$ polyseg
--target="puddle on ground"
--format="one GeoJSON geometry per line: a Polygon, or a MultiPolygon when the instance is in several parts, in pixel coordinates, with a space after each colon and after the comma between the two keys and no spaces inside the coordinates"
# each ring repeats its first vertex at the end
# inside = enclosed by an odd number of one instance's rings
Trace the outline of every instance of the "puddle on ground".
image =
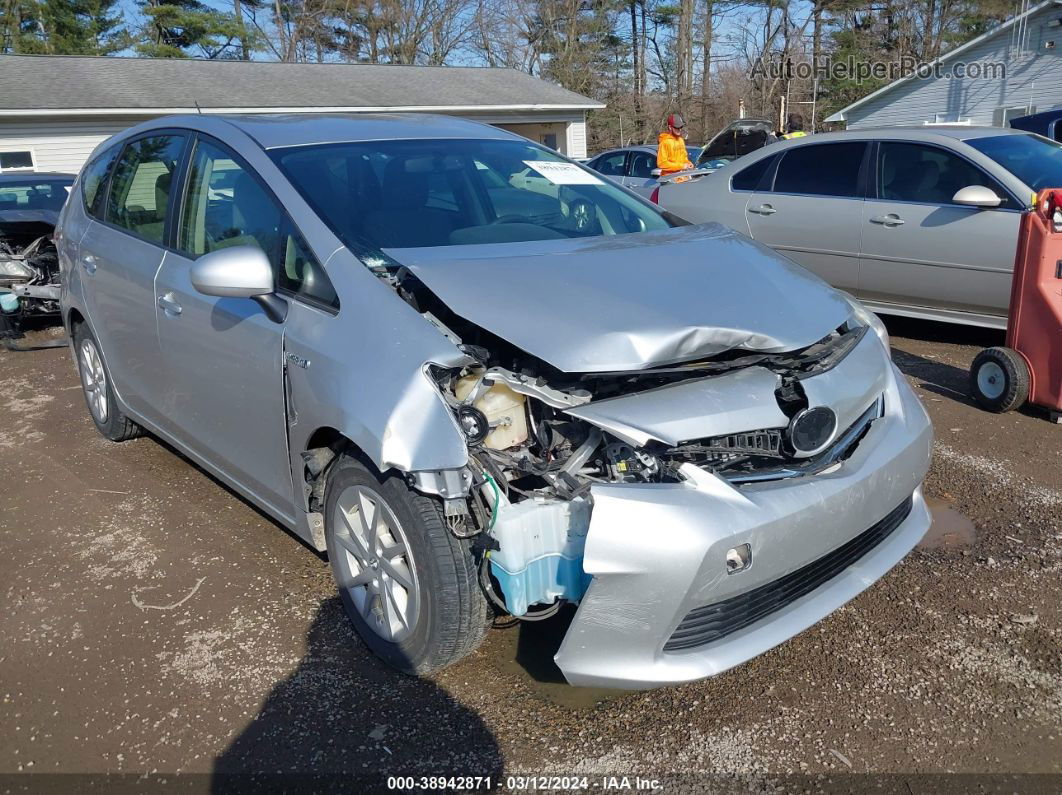
{"type": "Polygon", "coordinates": [[[917,546],[921,548],[950,550],[974,546],[977,535],[977,529],[973,521],[942,500],[933,498],[925,498],[932,515],[932,523],[924,538],[917,546]]]}
{"type": "Polygon", "coordinates": [[[521,676],[537,698],[569,709],[589,709],[603,702],[620,698],[634,692],[607,688],[575,687],[568,685],[553,658],[574,615],[574,608],[568,608],[552,618],[539,622],[520,622],[517,626],[492,631],[497,636],[491,644],[493,663],[504,671],[521,676]]]}

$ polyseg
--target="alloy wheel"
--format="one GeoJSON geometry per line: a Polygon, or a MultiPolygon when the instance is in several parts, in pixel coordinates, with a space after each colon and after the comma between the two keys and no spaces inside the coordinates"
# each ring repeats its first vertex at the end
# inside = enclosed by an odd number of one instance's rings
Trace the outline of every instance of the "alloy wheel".
{"type": "Polygon", "coordinates": [[[106,374],[98,351],[92,339],[84,339],[80,346],[80,374],[89,407],[95,420],[101,425],[107,422],[109,414],[106,374]]]}
{"type": "Polygon", "coordinates": [[[415,627],[420,607],[420,589],[407,537],[393,511],[378,492],[363,486],[350,486],[341,493],[337,501],[333,518],[335,540],[340,548],[333,551],[336,556],[338,586],[349,593],[352,602],[365,622],[374,632],[390,642],[398,642],[408,637],[415,627]]]}

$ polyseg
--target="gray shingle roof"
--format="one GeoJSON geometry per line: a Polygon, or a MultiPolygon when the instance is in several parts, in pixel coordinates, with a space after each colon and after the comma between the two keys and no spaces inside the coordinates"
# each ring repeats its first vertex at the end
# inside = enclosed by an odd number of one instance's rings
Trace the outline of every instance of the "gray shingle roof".
{"type": "Polygon", "coordinates": [[[331,108],[530,108],[534,106],[564,106],[578,109],[602,106],[597,102],[514,69],[350,64],[323,64],[102,57],[0,55],[0,110],[127,109],[160,109],[193,108],[197,102],[202,109],[310,107],[331,108]]]}

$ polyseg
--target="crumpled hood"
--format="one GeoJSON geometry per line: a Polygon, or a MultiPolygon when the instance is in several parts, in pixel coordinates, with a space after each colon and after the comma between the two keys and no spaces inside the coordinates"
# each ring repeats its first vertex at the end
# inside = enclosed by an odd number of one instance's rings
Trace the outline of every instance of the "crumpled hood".
{"type": "Polygon", "coordinates": [[[814,343],[844,323],[852,311],[847,301],[823,281],[766,247],[715,223],[648,233],[589,238],[434,248],[389,249],[386,253],[405,266],[458,315],[567,373],[641,369],[711,356],[732,349],[767,352],[791,351],[814,343]]]}

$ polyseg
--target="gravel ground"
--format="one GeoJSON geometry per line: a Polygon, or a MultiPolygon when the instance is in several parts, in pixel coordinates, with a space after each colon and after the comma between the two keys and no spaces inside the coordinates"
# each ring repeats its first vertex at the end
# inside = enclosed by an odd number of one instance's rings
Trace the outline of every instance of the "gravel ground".
{"type": "MultiPolygon", "coordinates": [[[[91,426],[67,351],[0,352],[0,550],[5,610],[0,618],[0,773],[226,774],[277,773],[367,775],[556,773],[588,775],[674,776],[675,789],[703,789],[706,781],[764,788],[806,781],[863,781],[837,774],[1055,774],[1019,780],[1011,789],[1062,790],[1062,650],[1059,615],[1062,532],[1062,429],[1031,410],[997,417],[978,410],[965,395],[966,368],[980,347],[1001,342],[996,333],[913,322],[891,322],[895,357],[925,403],[937,428],[934,463],[925,487],[937,519],[926,541],[882,581],[826,620],[767,654],[711,681],[642,693],[574,689],[560,683],[549,663],[557,627],[527,625],[495,630],[471,658],[427,680],[397,677],[377,663],[346,626],[325,560],[164,444],[149,437],[114,446],[91,426]]],[[[4,776],[0,787],[37,788],[50,778],[4,776]]],[[[202,790],[232,778],[187,778],[202,790]]]]}

